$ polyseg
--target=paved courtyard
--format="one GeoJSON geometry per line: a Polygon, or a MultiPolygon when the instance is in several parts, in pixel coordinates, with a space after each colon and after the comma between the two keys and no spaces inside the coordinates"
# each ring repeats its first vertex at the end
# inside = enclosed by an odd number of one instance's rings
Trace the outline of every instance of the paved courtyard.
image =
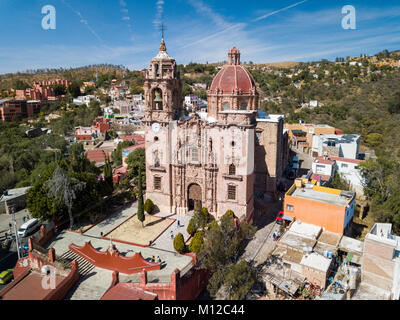
{"type": "Polygon", "coordinates": [[[160,213],[156,215],[162,217],[166,217],[177,220],[154,242],[153,247],[155,248],[175,252],[173,245],[173,239],[178,233],[182,233],[186,242],[190,237],[186,230],[189,222],[192,216],[173,215],[169,214],[162,214],[160,213]],[[179,220],[180,226],[177,225],[179,220]],[[172,234],[172,239],[171,237],[172,234]]]}
{"type": "Polygon", "coordinates": [[[88,236],[97,237],[101,237],[101,231],[104,235],[110,232],[125,221],[130,218],[137,213],[137,207],[138,205],[136,201],[130,207],[122,209],[122,210],[117,212],[105,220],[95,226],[83,234],[88,236]]]}
{"type": "Polygon", "coordinates": [[[144,223],[142,224],[138,219],[136,214],[131,218],[127,220],[121,225],[111,232],[105,235],[105,237],[128,242],[141,245],[149,245],[150,241],[152,242],[160,236],[175,221],[171,219],[165,219],[161,217],[149,215],[146,214],[144,223]]]}

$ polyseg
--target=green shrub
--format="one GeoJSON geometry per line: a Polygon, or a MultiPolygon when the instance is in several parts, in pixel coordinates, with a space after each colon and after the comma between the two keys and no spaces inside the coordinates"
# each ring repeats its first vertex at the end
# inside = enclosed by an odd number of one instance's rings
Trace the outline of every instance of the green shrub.
{"type": "Polygon", "coordinates": [[[189,222],[187,229],[187,233],[191,235],[192,237],[196,232],[197,230],[195,220],[192,218],[189,222]]]}
{"type": "Polygon", "coordinates": [[[183,235],[180,233],[175,237],[174,242],[174,248],[177,252],[182,253],[186,252],[185,251],[185,244],[183,235]]]}
{"type": "Polygon", "coordinates": [[[207,208],[203,207],[201,211],[203,215],[205,218],[206,222],[208,222],[210,218],[210,216],[209,212],[207,208]]]}
{"type": "Polygon", "coordinates": [[[231,210],[226,210],[228,211],[224,214],[227,216],[229,216],[234,219],[235,217],[235,215],[233,211],[231,210]]]}
{"type": "Polygon", "coordinates": [[[151,199],[147,199],[145,202],[144,209],[148,214],[152,214],[154,212],[155,206],[151,199]]]}
{"type": "Polygon", "coordinates": [[[192,239],[189,246],[189,250],[194,253],[199,253],[201,250],[203,243],[203,236],[201,232],[197,232],[192,239]]]}
{"type": "Polygon", "coordinates": [[[214,229],[212,228],[218,229],[219,227],[219,226],[216,220],[214,220],[209,224],[208,229],[214,229]]]}

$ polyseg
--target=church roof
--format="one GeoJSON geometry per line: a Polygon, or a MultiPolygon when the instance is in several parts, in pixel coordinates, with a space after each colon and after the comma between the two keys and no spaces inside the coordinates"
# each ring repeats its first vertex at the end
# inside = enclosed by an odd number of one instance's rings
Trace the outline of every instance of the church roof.
{"type": "Polygon", "coordinates": [[[247,69],[240,65],[240,55],[240,51],[235,47],[229,51],[229,55],[238,55],[239,57],[238,59],[223,67],[214,79],[211,87],[211,91],[219,90],[225,93],[231,93],[236,90],[242,93],[253,93],[256,89],[255,81],[250,73],[247,69]]]}

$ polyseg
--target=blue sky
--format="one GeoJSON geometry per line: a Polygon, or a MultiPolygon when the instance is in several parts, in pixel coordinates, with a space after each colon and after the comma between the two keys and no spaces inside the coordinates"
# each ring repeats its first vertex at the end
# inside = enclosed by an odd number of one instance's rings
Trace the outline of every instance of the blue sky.
{"type": "Polygon", "coordinates": [[[242,61],[252,61],[256,63],[284,61],[315,61],[323,58],[332,59],[338,56],[374,54],[384,49],[393,50],[400,49],[400,2],[396,0],[375,1],[363,0],[273,0],[114,0],[0,0],[0,26],[2,31],[0,45],[0,73],[23,71],[29,69],[60,67],[76,67],[85,65],[103,63],[122,64],[131,69],[142,69],[147,67],[151,58],[157,54],[160,41],[160,33],[156,26],[163,16],[168,29],[165,36],[168,52],[178,63],[201,62],[214,62],[226,60],[227,50],[236,45],[242,52],[242,61]],[[343,17],[342,8],[346,5],[355,6],[357,22],[356,30],[343,30],[341,22],[343,17]],[[41,24],[43,16],[42,7],[46,5],[53,5],[56,9],[56,30],[43,30],[41,24]]]}

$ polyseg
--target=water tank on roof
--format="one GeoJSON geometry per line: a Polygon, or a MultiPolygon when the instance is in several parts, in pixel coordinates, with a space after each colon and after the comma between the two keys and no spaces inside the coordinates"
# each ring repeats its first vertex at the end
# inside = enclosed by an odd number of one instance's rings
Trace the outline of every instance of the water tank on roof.
{"type": "Polygon", "coordinates": [[[328,258],[331,259],[333,258],[333,256],[332,252],[328,252],[328,258]]]}

